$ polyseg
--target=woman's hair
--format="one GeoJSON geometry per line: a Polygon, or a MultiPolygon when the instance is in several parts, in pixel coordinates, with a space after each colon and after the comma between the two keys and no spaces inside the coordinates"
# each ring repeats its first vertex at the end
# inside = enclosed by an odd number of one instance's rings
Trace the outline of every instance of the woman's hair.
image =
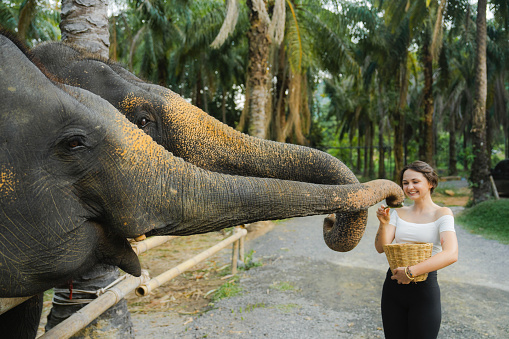
{"type": "Polygon", "coordinates": [[[399,182],[400,186],[403,186],[402,182],[403,178],[403,175],[406,170],[410,169],[414,171],[422,173],[423,175],[432,186],[430,189],[430,193],[433,193],[434,189],[438,186],[438,176],[434,170],[430,165],[425,162],[417,160],[407,165],[401,170],[399,178],[399,182]]]}

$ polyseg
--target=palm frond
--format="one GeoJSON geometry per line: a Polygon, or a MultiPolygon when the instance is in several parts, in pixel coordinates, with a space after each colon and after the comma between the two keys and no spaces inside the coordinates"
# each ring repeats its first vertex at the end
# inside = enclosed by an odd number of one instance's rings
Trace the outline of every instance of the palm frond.
{"type": "Polygon", "coordinates": [[[289,21],[287,26],[286,35],[286,39],[288,48],[289,56],[289,62],[293,73],[299,73],[301,72],[303,52],[302,39],[300,32],[298,19],[295,11],[293,6],[289,0],[288,5],[292,14],[288,19],[289,21]]]}
{"type": "Polygon", "coordinates": [[[14,32],[17,27],[17,19],[14,12],[13,8],[6,3],[2,2],[0,2],[0,26],[4,27],[6,29],[14,32]]]}
{"type": "Polygon", "coordinates": [[[237,22],[239,13],[238,8],[237,0],[227,0],[226,16],[218,34],[210,46],[213,48],[218,48],[225,42],[229,35],[233,33],[237,22]]]}
{"type": "MultiPolygon", "coordinates": [[[[275,4],[271,21],[269,25],[268,34],[272,41],[276,45],[280,45],[284,38],[285,27],[286,15],[286,11],[285,0],[275,0],[275,4]]],[[[288,0],[288,6],[291,7],[293,12],[293,7],[292,3],[288,0]]]]}

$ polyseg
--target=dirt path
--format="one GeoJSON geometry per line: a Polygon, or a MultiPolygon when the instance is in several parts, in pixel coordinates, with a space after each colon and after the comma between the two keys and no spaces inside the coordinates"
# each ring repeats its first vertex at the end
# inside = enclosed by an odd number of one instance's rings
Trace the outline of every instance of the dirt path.
{"type": "MultiPolygon", "coordinates": [[[[349,253],[337,253],[328,249],[322,240],[321,227],[323,217],[319,216],[287,220],[278,224],[272,231],[247,243],[247,249],[256,250],[254,258],[263,262],[263,266],[254,268],[241,274],[240,284],[242,291],[239,295],[218,301],[211,310],[200,315],[178,315],[171,312],[156,314],[133,314],[137,338],[352,338],[382,338],[383,334],[379,306],[382,283],[388,266],[384,255],[377,254],[372,245],[378,223],[371,207],[366,233],[357,247],[349,253]]],[[[439,271],[443,308],[443,320],[439,338],[508,338],[509,334],[509,269],[507,262],[509,247],[468,233],[457,225],[457,233],[460,245],[460,260],[452,266],[439,271]]],[[[228,262],[226,254],[223,261],[228,262]]]]}

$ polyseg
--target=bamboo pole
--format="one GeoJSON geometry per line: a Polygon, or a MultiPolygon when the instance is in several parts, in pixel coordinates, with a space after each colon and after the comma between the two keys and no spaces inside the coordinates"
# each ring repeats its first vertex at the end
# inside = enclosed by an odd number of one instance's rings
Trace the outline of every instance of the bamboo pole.
{"type": "MultiPolygon", "coordinates": [[[[231,274],[233,275],[237,274],[237,268],[239,252],[239,240],[238,240],[233,243],[232,256],[232,265],[231,274]]],[[[236,232],[238,232],[237,230],[236,228],[236,232]]]]}
{"type": "Polygon", "coordinates": [[[490,174],[490,180],[494,196],[495,196],[496,200],[499,200],[500,199],[498,191],[493,178],[490,174]]]}
{"type": "Polygon", "coordinates": [[[70,338],[71,336],[91,323],[94,319],[121,300],[138,286],[149,280],[148,272],[143,269],[141,277],[129,276],[123,281],[109,289],[102,295],[53,328],[39,338],[42,339],[63,339],[70,338]]]}
{"type": "Polygon", "coordinates": [[[0,298],[0,315],[6,312],[24,302],[32,297],[33,296],[28,296],[30,297],[24,297],[4,298],[0,298]]]}
{"type": "Polygon", "coordinates": [[[154,236],[142,241],[134,243],[131,244],[132,247],[134,252],[138,255],[160,245],[161,245],[174,238],[176,238],[176,236],[154,236]]]}
{"type": "Polygon", "coordinates": [[[191,267],[211,256],[235,241],[247,234],[247,230],[241,229],[240,231],[203,252],[179,265],[171,269],[152,279],[148,282],[138,287],[135,291],[136,295],[141,296],[146,296],[153,290],[170,280],[182,273],[191,267]]]}
{"type": "Polygon", "coordinates": [[[239,260],[245,263],[245,247],[244,245],[245,241],[245,237],[241,237],[239,240],[240,245],[239,252],[239,260]]]}

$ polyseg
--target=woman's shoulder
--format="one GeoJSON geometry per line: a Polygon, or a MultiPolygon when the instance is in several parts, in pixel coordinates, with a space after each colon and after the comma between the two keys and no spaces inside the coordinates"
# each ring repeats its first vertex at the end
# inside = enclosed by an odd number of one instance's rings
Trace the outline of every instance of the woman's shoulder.
{"type": "Polygon", "coordinates": [[[453,218],[453,213],[450,208],[437,206],[438,207],[435,211],[435,220],[437,220],[447,215],[452,216],[453,218]]]}
{"type": "Polygon", "coordinates": [[[404,206],[393,210],[394,215],[399,218],[404,218],[404,216],[406,216],[410,209],[410,207],[408,206],[404,206]]]}

